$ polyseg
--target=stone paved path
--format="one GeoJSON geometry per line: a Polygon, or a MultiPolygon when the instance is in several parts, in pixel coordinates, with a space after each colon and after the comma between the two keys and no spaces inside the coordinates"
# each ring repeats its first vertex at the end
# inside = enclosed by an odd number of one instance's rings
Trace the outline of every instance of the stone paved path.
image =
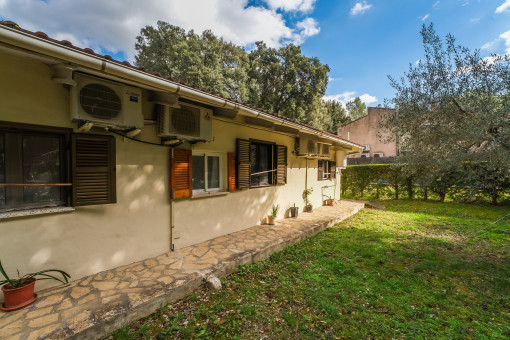
{"type": "Polygon", "coordinates": [[[162,305],[172,303],[189,295],[203,284],[203,279],[209,275],[224,276],[234,272],[239,265],[260,261],[283,248],[313,235],[354,214],[365,206],[361,202],[343,201],[335,206],[317,208],[311,213],[301,213],[298,219],[286,219],[277,221],[275,226],[260,225],[148,259],[86,277],[63,286],[40,292],[37,302],[22,310],[8,313],[0,312],[0,339],[62,339],[66,338],[87,339],[94,339],[111,332],[126,323],[143,317],[153,312],[162,305]]]}

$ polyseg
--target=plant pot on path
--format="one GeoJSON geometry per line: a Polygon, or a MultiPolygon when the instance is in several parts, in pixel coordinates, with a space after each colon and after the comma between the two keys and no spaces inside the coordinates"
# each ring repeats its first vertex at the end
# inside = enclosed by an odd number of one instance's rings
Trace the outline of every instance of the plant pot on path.
{"type": "Polygon", "coordinates": [[[0,307],[4,311],[13,311],[21,309],[30,305],[37,300],[37,294],[34,294],[35,278],[30,278],[25,281],[21,287],[17,288],[11,288],[9,283],[5,284],[1,289],[4,295],[4,303],[0,307]]]}

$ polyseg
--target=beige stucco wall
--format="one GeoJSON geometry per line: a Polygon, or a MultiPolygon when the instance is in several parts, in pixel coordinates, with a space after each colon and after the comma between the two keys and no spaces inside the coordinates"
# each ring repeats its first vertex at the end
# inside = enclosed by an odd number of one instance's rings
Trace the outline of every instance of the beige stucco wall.
{"type": "MultiPolygon", "coordinates": [[[[169,162],[169,151],[167,147],[147,145],[116,136],[117,166],[117,204],[80,207],[71,212],[4,219],[0,219],[0,259],[9,273],[36,271],[49,268],[58,268],[69,272],[74,279],[170,251],[170,205],[168,184],[169,162]]],[[[223,181],[226,185],[226,152],[235,151],[235,138],[253,138],[275,142],[288,146],[288,185],[244,190],[220,196],[197,199],[176,200],[174,218],[174,242],[176,249],[258,224],[269,212],[273,204],[279,204],[281,208],[277,218],[283,218],[288,207],[295,203],[302,208],[304,204],[301,195],[305,187],[306,162],[308,165],[308,186],[315,188],[311,200],[314,206],[321,206],[321,186],[335,185],[336,181],[317,181],[317,160],[298,159],[293,153],[294,137],[214,120],[213,125],[214,142],[206,144],[195,144],[193,150],[214,151],[224,154],[223,181]]],[[[17,57],[0,53],[0,121],[5,121],[63,127],[76,128],[69,118],[69,90],[59,83],[51,81],[51,69],[41,62],[17,57]]],[[[158,142],[153,124],[144,127],[140,139],[158,142]]],[[[339,185],[324,192],[329,195],[339,197],[339,185]]],[[[37,284],[37,290],[53,283],[47,281],[37,284]]],[[[150,110],[150,104],[144,101],[144,106],[150,110]]]]}
{"type": "MultiPolygon", "coordinates": [[[[396,155],[396,144],[394,140],[388,143],[381,142],[378,134],[380,131],[379,124],[386,114],[390,113],[395,110],[373,107],[368,107],[367,112],[367,116],[361,118],[339,128],[338,133],[339,136],[352,142],[363,145],[370,145],[369,157],[373,157],[374,153],[383,153],[384,157],[396,155]]],[[[360,153],[354,153],[348,157],[360,157],[360,153]]],[[[386,139],[388,135],[385,133],[383,139],[386,139]]]]}

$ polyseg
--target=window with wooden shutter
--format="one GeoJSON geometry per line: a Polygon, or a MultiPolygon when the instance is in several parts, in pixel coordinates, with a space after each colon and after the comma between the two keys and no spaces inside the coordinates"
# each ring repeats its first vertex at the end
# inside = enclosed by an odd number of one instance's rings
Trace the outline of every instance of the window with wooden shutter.
{"type": "Polygon", "coordinates": [[[336,177],[336,163],[335,161],[331,161],[330,164],[330,179],[335,179],[336,177]]]}
{"type": "Polygon", "coordinates": [[[237,139],[237,143],[236,152],[237,156],[236,177],[236,187],[239,189],[249,188],[250,186],[251,169],[250,154],[250,141],[242,139],[237,139]]]}
{"type": "Polygon", "coordinates": [[[228,192],[232,192],[236,190],[236,153],[232,152],[229,152],[227,156],[228,179],[228,192]]]}
{"type": "Polygon", "coordinates": [[[175,199],[187,197],[191,197],[192,191],[192,154],[191,150],[181,149],[170,149],[170,193],[172,198],[175,199]]]}
{"type": "Polygon", "coordinates": [[[287,183],[287,147],[282,145],[278,145],[276,146],[277,150],[277,183],[278,185],[282,185],[287,183]]]}
{"type": "Polygon", "coordinates": [[[73,184],[72,188],[73,206],[81,206],[116,203],[116,165],[115,140],[113,136],[80,134],[74,134],[72,137],[73,144],[72,169],[72,174],[73,184]]]}

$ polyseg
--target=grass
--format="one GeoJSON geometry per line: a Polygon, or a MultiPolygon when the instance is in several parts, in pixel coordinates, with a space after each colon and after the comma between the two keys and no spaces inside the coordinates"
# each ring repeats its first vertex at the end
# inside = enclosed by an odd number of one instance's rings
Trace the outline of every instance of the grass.
{"type": "Polygon", "coordinates": [[[109,338],[118,339],[211,338],[254,339],[365,338],[510,338],[510,216],[494,225],[490,223],[510,212],[510,207],[414,201],[384,201],[387,209],[382,211],[370,210],[364,211],[328,230],[271,256],[268,260],[253,265],[241,267],[240,271],[221,280],[225,289],[218,292],[204,291],[195,293],[187,299],[160,309],[154,314],[118,330],[109,338]]]}

